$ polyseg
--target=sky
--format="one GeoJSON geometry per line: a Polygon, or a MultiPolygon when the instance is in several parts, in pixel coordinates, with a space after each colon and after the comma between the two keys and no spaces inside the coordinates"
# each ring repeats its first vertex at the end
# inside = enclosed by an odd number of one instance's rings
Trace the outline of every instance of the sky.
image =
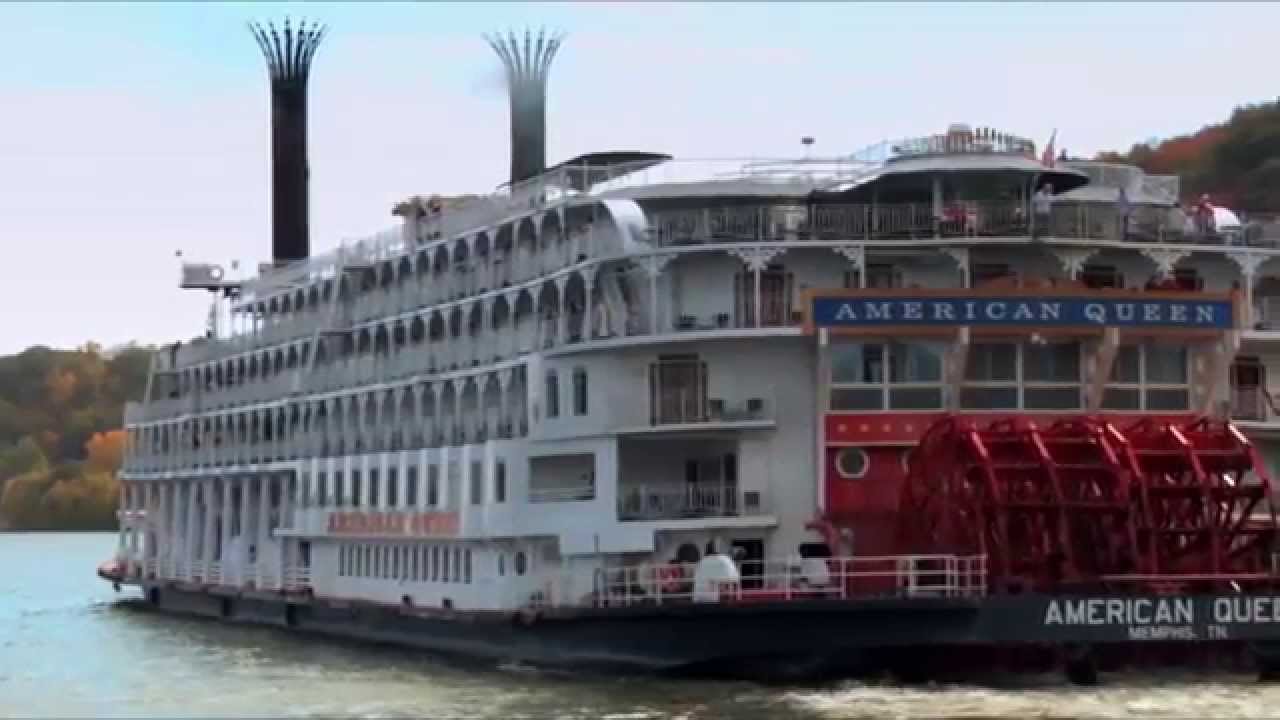
{"type": "Polygon", "coordinates": [[[265,65],[245,21],[306,17],[331,25],[313,65],[310,89],[311,228],[313,253],[393,227],[392,204],[413,194],[489,192],[504,180],[508,166],[506,97],[498,60],[481,38],[484,32],[545,26],[568,33],[550,74],[548,123],[548,163],[596,150],[653,150],[685,158],[799,157],[801,136],[813,136],[817,155],[847,154],[881,140],[940,132],[953,121],[995,127],[1044,143],[1057,128],[1057,146],[1079,156],[1188,132],[1224,119],[1235,105],[1275,99],[1274,62],[1280,4],[1164,3],[914,3],[381,3],[0,3],[0,244],[0,355],[38,344],[62,347],[179,341],[203,333],[208,294],[178,289],[179,259],[254,266],[270,254],[269,96],[265,65]]]}

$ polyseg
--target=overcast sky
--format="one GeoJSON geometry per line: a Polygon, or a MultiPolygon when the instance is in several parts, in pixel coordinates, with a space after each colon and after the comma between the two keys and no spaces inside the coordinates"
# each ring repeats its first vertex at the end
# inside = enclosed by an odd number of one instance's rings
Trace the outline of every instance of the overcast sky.
{"type": "Polygon", "coordinates": [[[1224,118],[1234,105],[1273,99],[1279,6],[1268,4],[810,4],[611,4],[135,4],[0,4],[0,238],[7,253],[0,269],[0,354],[33,345],[170,341],[202,332],[208,296],[178,289],[177,250],[193,260],[254,263],[270,255],[268,84],[262,59],[244,21],[304,15],[332,25],[315,61],[310,91],[312,250],[390,227],[392,203],[412,194],[483,192],[504,181],[508,165],[505,97],[497,60],[479,36],[486,31],[543,24],[569,32],[550,76],[549,163],[583,152],[610,149],[661,151],[685,158],[798,156],[800,136],[814,135],[821,154],[847,153],[886,138],[942,131],[951,121],[992,126],[1044,142],[1056,126],[1059,146],[1081,155],[1184,132],[1224,118]]]}

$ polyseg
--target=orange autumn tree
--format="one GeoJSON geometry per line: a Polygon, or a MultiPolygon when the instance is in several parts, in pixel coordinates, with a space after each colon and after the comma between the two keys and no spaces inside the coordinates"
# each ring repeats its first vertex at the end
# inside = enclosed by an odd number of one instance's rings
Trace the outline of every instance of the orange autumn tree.
{"type": "Polygon", "coordinates": [[[118,471],[122,463],[126,444],[126,433],[122,428],[108,431],[96,433],[85,443],[85,451],[86,457],[85,464],[87,472],[108,472],[113,474],[118,471]]]}

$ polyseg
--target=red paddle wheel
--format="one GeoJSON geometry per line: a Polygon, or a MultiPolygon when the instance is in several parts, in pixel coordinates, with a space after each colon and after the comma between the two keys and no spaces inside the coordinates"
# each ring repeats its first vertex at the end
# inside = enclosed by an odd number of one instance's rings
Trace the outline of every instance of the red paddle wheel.
{"type": "Polygon", "coordinates": [[[1123,432],[1101,420],[1082,418],[1061,421],[1044,429],[1024,418],[1001,419],[981,427],[971,420],[949,417],[936,422],[924,435],[911,463],[900,503],[899,535],[907,551],[987,555],[994,590],[1025,590],[1091,586],[1119,576],[1132,577],[1159,574],[1229,575],[1262,572],[1276,531],[1276,519],[1268,501],[1269,483],[1249,442],[1231,424],[1200,421],[1183,426],[1147,420],[1123,432]]]}

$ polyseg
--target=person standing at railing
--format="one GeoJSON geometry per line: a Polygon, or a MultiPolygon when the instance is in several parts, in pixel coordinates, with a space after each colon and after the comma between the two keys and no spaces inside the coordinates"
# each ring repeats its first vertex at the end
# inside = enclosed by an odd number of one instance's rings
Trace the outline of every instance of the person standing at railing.
{"type": "Polygon", "coordinates": [[[1124,187],[1118,188],[1117,208],[1119,223],[1119,239],[1123,241],[1128,239],[1132,207],[1124,187]]]}
{"type": "Polygon", "coordinates": [[[1033,221],[1032,232],[1032,239],[1039,239],[1048,233],[1053,203],[1053,186],[1047,182],[1039,188],[1032,198],[1033,221]]]}

